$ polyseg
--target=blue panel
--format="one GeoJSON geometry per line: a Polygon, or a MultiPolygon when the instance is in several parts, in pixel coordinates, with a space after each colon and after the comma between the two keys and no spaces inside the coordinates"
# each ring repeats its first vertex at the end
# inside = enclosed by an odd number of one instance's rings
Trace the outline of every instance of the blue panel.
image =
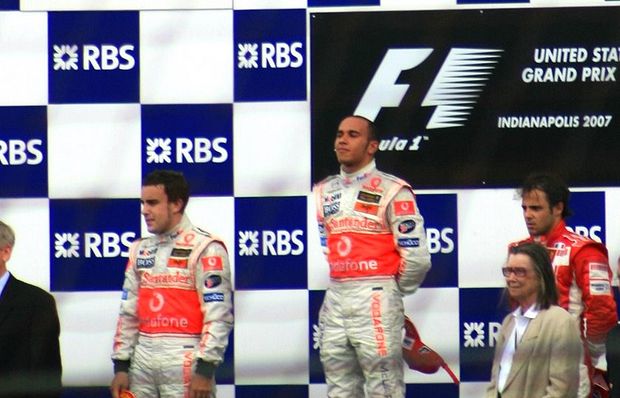
{"type": "Polygon", "coordinates": [[[80,200],[50,200],[50,247],[51,269],[51,291],[113,291],[121,289],[124,277],[124,272],[128,256],[128,249],[132,241],[140,235],[140,204],[138,200],[122,199],[84,199],[80,200]]]}
{"type": "Polygon", "coordinates": [[[575,192],[570,195],[568,207],[573,210],[573,215],[567,218],[567,226],[580,235],[586,236],[600,242],[605,243],[606,239],[605,210],[605,192],[575,192]]]}
{"type": "MultiPolygon", "coordinates": [[[[408,384],[407,387],[406,398],[425,398],[430,397],[453,398],[459,398],[459,389],[458,385],[452,384],[408,384]]],[[[444,372],[441,368],[438,372],[444,372]]]]}
{"type": "Polygon", "coordinates": [[[320,358],[320,353],[316,344],[318,337],[318,319],[321,306],[326,292],[321,290],[315,291],[314,290],[309,292],[309,354],[310,383],[325,383],[325,378],[320,358]]]}
{"type": "Polygon", "coordinates": [[[49,12],[48,36],[49,99],[50,103],[123,103],[139,101],[139,12],[49,12]]]}
{"type": "Polygon", "coordinates": [[[425,226],[427,234],[427,241],[431,255],[432,266],[422,286],[427,287],[458,287],[458,241],[457,218],[457,207],[456,194],[421,194],[416,196],[419,209],[425,220],[425,226]]]}
{"type": "Polygon", "coordinates": [[[0,10],[19,10],[20,3],[19,0],[2,0],[0,3],[0,10]]]}
{"type": "Polygon", "coordinates": [[[460,289],[459,294],[460,320],[460,367],[461,381],[484,382],[490,380],[491,370],[496,340],[503,319],[509,311],[502,298],[503,288],[470,288],[468,289],[460,289]]]}
{"type": "Polygon", "coordinates": [[[232,104],[215,104],[213,105],[142,105],[142,132],[143,174],[147,174],[153,170],[171,168],[183,172],[191,188],[191,195],[233,195],[233,163],[232,104]]]}
{"type": "Polygon", "coordinates": [[[0,107],[0,197],[46,197],[48,193],[47,134],[47,114],[46,107],[28,106],[24,107],[0,107]]]}
{"type": "Polygon", "coordinates": [[[253,11],[235,11],[234,18],[234,37],[235,49],[234,53],[235,77],[235,101],[300,101],[306,99],[306,10],[265,10],[253,11]]]}
{"type": "Polygon", "coordinates": [[[235,254],[235,276],[237,289],[307,289],[307,234],[306,197],[273,197],[271,198],[235,198],[236,249],[235,254]]]}

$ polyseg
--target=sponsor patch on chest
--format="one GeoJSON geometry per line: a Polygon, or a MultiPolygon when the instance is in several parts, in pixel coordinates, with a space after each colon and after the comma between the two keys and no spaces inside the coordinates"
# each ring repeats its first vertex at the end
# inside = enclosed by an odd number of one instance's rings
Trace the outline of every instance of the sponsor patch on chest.
{"type": "Polygon", "coordinates": [[[189,257],[191,253],[191,249],[186,249],[174,247],[172,251],[170,256],[173,257],[183,258],[187,258],[189,257]]]}
{"type": "Polygon", "coordinates": [[[340,210],[340,204],[342,193],[340,192],[336,192],[327,194],[323,198],[323,213],[325,217],[331,216],[338,213],[340,210]]]}
{"type": "Polygon", "coordinates": [[[377,204],[381,202],[382,195],[375,193],[364,191],[359,191],[358,193],[357,200],[360,201],[377,204]]]}
{"type": "Polygon", "coordinates": [[[379,211],[379,207],[377,204],[373,204],[359,201],[356,201],[354,207],[354,211],[362,213],[370,214],[371,215],[377,215],[379,211]]]}
{"type": "Polygon", "coordinates": [[[136,262],[136,267],[139,269],[144,269],[153,268],[155,264],[155,257],[153,256],[150,256],[146,257],[137,257],[136,262]]]}
{"type": "Polygon", "coordinates": [[[191,253],[191,249],[186,249],[174,247],[172,251],[168,260],[168,267],[175,268],[188,268],[188,259],[191,253]]]}

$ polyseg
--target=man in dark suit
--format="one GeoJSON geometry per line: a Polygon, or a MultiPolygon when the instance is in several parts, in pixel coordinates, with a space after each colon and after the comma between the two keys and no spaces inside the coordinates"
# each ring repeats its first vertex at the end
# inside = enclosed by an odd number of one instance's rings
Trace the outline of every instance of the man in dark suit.
{"type": "Polygon", "coordinates": [[[62,369],[59,344],[60,326],[54,298],[46,291],[17,279],[8,272],[6,265],[10,258],[15,240],[14,233],[8,225],[0,220],[0,398],[32,398],[37,397],[56,398],[61,396],[61,381],[62,369]]]}

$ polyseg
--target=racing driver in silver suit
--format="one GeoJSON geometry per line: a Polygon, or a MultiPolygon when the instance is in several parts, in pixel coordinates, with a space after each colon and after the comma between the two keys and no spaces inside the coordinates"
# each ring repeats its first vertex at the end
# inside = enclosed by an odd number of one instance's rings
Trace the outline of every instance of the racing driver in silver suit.
{"type": "Polygon", "coordinates": [[[215,398],[215,369],[222,361],[233,324],[230,267],[227,253],[223,243],[208,233],[194,226],[184,212],[189,196],[189,188],[182,174],[174,171],[162,170],[150,173],[143,183],[141,197],[142,211],[148,231],[155,235],[135,241],[131,247],[123,287],[123,294],[112,355],[115,375],[110,387],[113,398],[117,398],[128,389],[138,398],[215,398]]]}
{"type": "Polygon", "coordinates": [[[403,295],[413,293],[421,284],[431,266],[422,216],[419,212],[411,186],[401,179],[377,170],[373,159],[378,147],[375,125],[361,116],[348,116],[340,122],[335,141],[335,152],[341,167],[340,174],[328,177],[314,187],[321,243],[330,267],[330,281],[319,315],[319,336],[320,355],[328,387],[328,397],[383,397],[400,398],[405,396],[402,353],[402,331],[404,323],[403,295]]]}

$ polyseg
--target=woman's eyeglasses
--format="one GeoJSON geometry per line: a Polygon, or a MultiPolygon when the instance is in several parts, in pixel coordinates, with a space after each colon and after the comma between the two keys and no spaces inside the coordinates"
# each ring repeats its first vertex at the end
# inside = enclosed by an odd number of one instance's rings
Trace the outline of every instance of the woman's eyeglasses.
{"type": "Polygon", "coordinates": [[[502,267],[502,272],[505,277],[509,277],[511,273],[513,273],[518,277],[525,277],[527,274],[527,269],[522,267],[502,267]]]}

